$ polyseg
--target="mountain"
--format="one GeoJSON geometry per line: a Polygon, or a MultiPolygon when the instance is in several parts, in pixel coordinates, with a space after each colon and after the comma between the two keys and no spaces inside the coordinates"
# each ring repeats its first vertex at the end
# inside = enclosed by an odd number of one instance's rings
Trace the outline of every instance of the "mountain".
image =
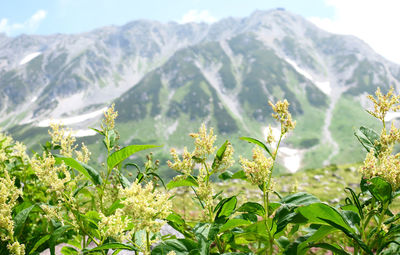
{"type": "Polygon", "coordinates": [[[8,132],[32,146],[45,139],[47,126],[50,119],[62,119],[66,125],[76,130],[78,135],[95,150],[99,146],[87,126],[98,126],[104,107],[114,102],[119,113],[118,124],[123,142],[152,143],[164,144],[164,155],[171,146],[180,148],[191,142],[185,134],[196,131],[202,122],[214,127],[221,140],[232,137],[238,153],[246,153],[248,145],[238,141],[238,136],[249,135],[262,139],[267,124],[273,124],[268,100],[274,101],[285,98],[291,103],[290,109],[298,123],[294,133],[284,141],[281,164],[290,171],[320,166],[324,164],[360,161],[364,153],[353,137],[353,128],[362,125],[377,127],[378,123],[368,116],[363,107],[369,106],[365,96],[374,92],[378,85],[386,92],[392,84],[399,92],[400,66],[386,60],[373,51],[368,45],[356,37],[331,34],[318,28],[304,18],[283,10],[255,11],[251,16],[243,18],[228,18],[212,24],[197,23],[179,24],[172,22],[165,24],[153,21],[141,20],[132,22],[120,27],[110,26],[86,33],[73,35],[30,36],[24,35],[12,38],[0,34],[0,125],[8,132]]]}

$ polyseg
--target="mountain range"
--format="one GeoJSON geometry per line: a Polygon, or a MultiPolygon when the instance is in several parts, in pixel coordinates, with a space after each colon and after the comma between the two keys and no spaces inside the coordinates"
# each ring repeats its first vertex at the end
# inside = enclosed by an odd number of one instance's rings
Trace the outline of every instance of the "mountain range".
{"type": "Polygon", "coordinates": [[[353,36],[332,34],[321,29],[302,17],[283,10],[255,11],[250,17],[238,18],[227,18],[211,24],[201,23],[178,24],[174,22],[166,23],[144,20],[133,21],[123,26],[111,26],[80,34],[59,34],[47,36],[29,35],[10,37],[0,34],[0,127],[32,148],[48,139],[47,130],[50,121],[61,121],[74,130],[77,137],[89,145],[92,150],[99,151],[100,144],[94,132],[87,128],[99,126],[103,110],[114,101],[119,114],[117,125],[124,143],[150,143],[165,144],[160,155],[165,158],[170,147],[182,148],[190,143],[190,139],[186,134],[197,131],[202,122],[215,129],[220,141],[230,137],[238,154],[245,153],[251,147],[237,137],[248,136],[263,139],[266,127],[271,124],[276,131],[277,127],[271,116],[271,109],[267,102],[286,98],[290,103],[290,109],[297,124],[295,132],[284,140],[280,164],[288,171],[318,167],[334,163],[339,164],[363,160],[364,153],[353,135],[353,128],[362,125],[376,128],[380,125],[362,109],[370,106],[365,95],[374,93],[378,85],[385,92],[393,85],[398,92],[400,88],[400,66],[385,59],[372,50],[365,42],[353,36]]]}

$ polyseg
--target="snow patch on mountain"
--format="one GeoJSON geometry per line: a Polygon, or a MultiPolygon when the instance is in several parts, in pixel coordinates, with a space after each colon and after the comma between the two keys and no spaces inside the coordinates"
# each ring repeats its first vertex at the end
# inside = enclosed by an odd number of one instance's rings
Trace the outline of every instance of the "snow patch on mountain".
{"type": "Polygon", "coordinates": [[[385,121],[388,122],[398,118],[400,118],[400,112],[388,112],[385,117],[385,121]]]}
{"type": "Polygon", "coordinates": [[[295,62],[287,58],[285,58],[285,61],[291,65],[295,70],[306,78],[314,83],[321,91],[327,95],[330,95],[331,93],[331,89],[330,82],[328,81],[317,81],[313,76],[303,69],[298,66],[295,62]]]}
{"type": "Polygon", "coordinates": [[[31,53],[26,56],[20,61],[19,65],[23,65],[29,62],[35,58],[42,54],[42,52],[35,52],[31,53]]]}
{"type": "Polygon", "coordinates": [[[72,117],[55,119],[53,118],[43,120],[38,123],[37,126],[42,127],[46,127],[50,126],[51,123],[61,123],[65,125],[70,125],[80,123],[87,120],[94,118],[104,113],[104,111],[108,108],[106,107],[103,108],[89,113],[76,116],[72,117]]]}
{"type": "Polygon", "coordinates": [[[293,173],[298,171],[299,170],[301,166],[302,156],[302,151],[300,150],[286,147],[283,147],[279,148],[280,157],[281,155],[283,158],[283,164],[289,172],[293,173]]]}
{"type": "MultiPolygon", "coordinates": [[[[288,171],[292,173],[297,172],[301,167],[301,162],[304,154],[302,150],[287,147],[283,146],[280,146],[278,154],[278,157],[282,159],[283,163],[283,164],[288,171]]],[[[275,127],[271,127],[273,137],[275,138],[275,142],[270,145],[274,148],[276,148],[276,143],[279,139],[281,133],[280,129],[275,127]]],[[[269,133],[269,127],[266,127],[263,132],[265,138],[266,140],[269,133]]]]}
{"type": "MultiPolygon", "coordinates": [[[[77,129],[79,130],[74,130],[70,131],[71,136],[76,137],[82,137],[93,136],[97,134],[97,132],[93,130],[89,129],[77,129]]],[[[68,132],[67,133],[68,135],[68,132]]]]}

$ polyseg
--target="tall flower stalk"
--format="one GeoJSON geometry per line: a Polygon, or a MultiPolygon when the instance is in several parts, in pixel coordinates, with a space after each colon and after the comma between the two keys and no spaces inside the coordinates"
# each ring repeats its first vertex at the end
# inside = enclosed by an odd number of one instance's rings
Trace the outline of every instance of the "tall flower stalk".
{"type": "Polygon", "coordinates": [[[278,153],[279,148],[282,140],[286,134],[295,128],[296,122],[292,120],[292,117],[288,109],[289,107],[287,100],[279,101],[275,104],[269,102],[274,112],[271,116],[280,123],[280,133],[277,144],[275,142],[275,138],[271,126],[268,127],[269,131],[266,140],[270,147],[275,148],[271,151],[267,145],[253,138],[246,137],[242,137],[242,139],[254,143],[259,146],[253,149],[253,157],[251,161],[240,156],[240,161],[242,168],[248,179],[252,184],[256,185],[261,189],[264,209],[265,213],[263,220],[264,220],[266,227],[269,241],[268,254],[272,254],[274,247],[274,237],[271,233],[270,216],[269,204],[270,194],[274,190],[272,176],[278,153]],[[263,149],[269,156],[269,157],[264,154],[263,149]]]}
{"type": "Polygon", "coordinates": [[[175,148],[171,149],[171,155],[175,162],[168,161],[168,166],[181,174],[175,177],[175,181],[187,178],[195,182],[195,187],[192,187],[195,194],[200,204],[204,210],[205,215],[209,222],[213,221],[215,215],[213,210],[215,203],[214,191],[209,178],[214,174],[221,173],[233,165],[234,161],[233,156],[234,151],[232,146],[227,140],[222,147],[223,149],[218,150],[217,154],[220,153],[220,157],[215,156],[213,161],[209,160],[217,148],[214,144],[216,137],[213,133],[213,129],[210,129],[208,133],[204,123],[202,125],[197,133],[191,133],[190,135],[194,140],[195,149],[190,153],[186,147],[183,150],[182,157],[180,157],[175,148]]]}

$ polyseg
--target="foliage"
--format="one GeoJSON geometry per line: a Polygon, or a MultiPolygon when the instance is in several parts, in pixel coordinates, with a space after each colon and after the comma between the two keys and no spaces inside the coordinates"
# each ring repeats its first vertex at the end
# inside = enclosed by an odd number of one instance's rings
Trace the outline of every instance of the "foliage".
{"type": "Polygon", "coordinates": [[[393,212],[394,203],[400,192],[400,154],[394,152],[394,146],[400,142],[400,132],[393,123],[387,130],[385,116],[390,111],[397,111],[400,98],[391,90],[385,95],[378,89],[375,97],[369,96],[374,104],[374,111],[367,111],[382,123],[382,130],[378,132],[362,126],[353,133],[367,152],[364,164],[359,168],[362,175],[359,190],[347,187],[344,191],[347,196],[343,204],[333,206],[308,193],[293,191],[283,196],[276,191],[273,174],[277,161],[282,140],[296,127],[289,110],[289,104],[286,100],[271,104],[273,116],[280,125],[280,135],[275,138],[271,129],[265,140],[241,136],[242,141],[255,145],[252,159],[240,158],[241,170],[234,173],[230,171],[234,164],[233,156],[234,148],[228,140],[218,147],[214,145],[217,136],[203,124],[197,133],[189,134],[194,142],[194,151],[171,149],[172,160],[167,165],[179,174],[166,185],[157,173],[159,163],[150,153],[143,167],[130,161],[130,157],[137,152],[160,147],[155,145],[130,145],[120,148],[118,133],[114,126],[114,121],[118,114],[112,105],[105,113],[105,118],[100,129],[92,129],[100,134],[103,140],[105,157],[100,169],[90,164],[90,153],[84,144],[78,146],[70,131],[57,124],[53,124],[50,131],[51,141],[42,146],[42,151],[29,158],[23,145],[0,133],[0,254],[37,254],[48,248],[53,255],[58,244],[68,244],[61,249],[62,254],[116,254],[123,249],[137,253],[154,254],[303,254],[328,250],[335,254],[397,254],[400,250],[400,214],[393,212]],[[226,190],[215,191],[213,183],[217,178],[221,181],[234,183],[236,179],[241,179],[258,188],[260,197],[253,200],[243,199],[239,192],[231,194],[226,190]],[[188,216],[172,207],[171,201],[178,198],[174,192],[192,193],[194,203],[201,211],[195,215],[188,216]],[[162,235],[160,229],[167,223],[178,232],[162,235]],[[136,175],[125,176],[127,168],[136,170],[136,175]]]}

